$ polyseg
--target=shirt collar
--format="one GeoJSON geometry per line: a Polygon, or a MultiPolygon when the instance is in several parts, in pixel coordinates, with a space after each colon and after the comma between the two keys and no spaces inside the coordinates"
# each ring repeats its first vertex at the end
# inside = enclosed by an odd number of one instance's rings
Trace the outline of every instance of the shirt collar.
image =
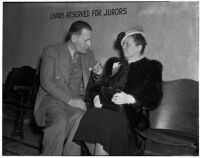
{"type": "Polygon", "coordinates": [[[129,64],[130,63],[136,62],[144,58],[144,56],[142,54],[140,57],[134,60],[128,60],[129,64]]]}
{"type": "Polygon", "coordinates": [[[68,47],[71,57],[73,58],[75,52],[71,46],[70,47],[70,43],[68,43],[68,47]]]}

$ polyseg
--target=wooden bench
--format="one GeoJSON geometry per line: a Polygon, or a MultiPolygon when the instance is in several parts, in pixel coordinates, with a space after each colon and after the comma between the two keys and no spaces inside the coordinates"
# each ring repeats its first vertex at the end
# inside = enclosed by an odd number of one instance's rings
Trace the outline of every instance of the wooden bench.
{"type": "Polygon", "coordinates": [[[170,155],[176,155],[174,156],[183,155],[198,155],[198,144],[199,140],[198,138],[199,128],[199,124],[198,120],[199,116],[199,99],[198,101],[199,95],[198,90],[199,85],[196,81],[188,79],[178,79],[180,80],[166,81],[163,82],[163,97],[160,106],[154,110],[150,112],[150,117],[151,125],[150,129],[140,132],[140,134],[145,140],[145,151],[144,155],[163,155],[161,156],[170,155]]]}

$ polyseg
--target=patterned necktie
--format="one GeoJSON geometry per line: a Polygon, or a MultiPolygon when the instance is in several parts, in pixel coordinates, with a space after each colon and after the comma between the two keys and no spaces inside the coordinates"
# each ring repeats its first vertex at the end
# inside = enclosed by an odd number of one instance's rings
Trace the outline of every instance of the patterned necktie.
{"type": "Polygon", "coordinates": [[[76,64],[79,58],[79,52],[75,52],[72,60],[74,61],[72,62],[76,64]]]}

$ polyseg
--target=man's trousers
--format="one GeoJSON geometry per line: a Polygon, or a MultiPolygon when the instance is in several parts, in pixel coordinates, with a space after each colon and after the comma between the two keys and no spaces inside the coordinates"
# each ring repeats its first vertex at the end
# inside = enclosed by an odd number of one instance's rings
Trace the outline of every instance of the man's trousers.
{"type": "Polygon", "coordinates": [[[72,141],[72,140],[77,129],[80,121],[85,112],[82,109],[78,108],[74,108],[68,105],[66,105],[56,100],[51,100],[48,104],[46,109],[45,116],[45,124],[43,142],[43,148],[42,155],[54,155],[58,156],[63,155],[81,155],[81,149],[79,145],[73,142],[72,141]]]}

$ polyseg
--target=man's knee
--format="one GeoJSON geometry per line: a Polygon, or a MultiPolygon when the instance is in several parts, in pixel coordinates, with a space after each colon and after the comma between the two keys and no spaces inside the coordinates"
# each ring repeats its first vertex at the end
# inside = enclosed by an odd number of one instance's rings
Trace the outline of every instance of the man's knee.
{"type": "Polygon", "coordinates": [[[45,124],[46,122],[46,127],[53,126],[58,127],[60,129],[65,129],[66,125],[69,121],[69,117],[68,119],[65,115],[61,114],[57,113],[59,114],[50,114],[50,115],[46,117],[45,124]]]}

